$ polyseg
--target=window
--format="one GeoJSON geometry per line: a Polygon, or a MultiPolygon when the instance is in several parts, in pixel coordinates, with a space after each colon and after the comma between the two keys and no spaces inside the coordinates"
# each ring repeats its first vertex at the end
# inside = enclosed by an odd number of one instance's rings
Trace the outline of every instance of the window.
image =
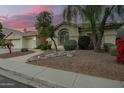
{"type": "Polygon", "coordinates": [[[58,41],[59,45],[63,45],[65,41],[68,41],[69,39],[69,33],[67,29],[64,29],[60,30],[58,34],[59,38],[59,43],[58,41]]]}

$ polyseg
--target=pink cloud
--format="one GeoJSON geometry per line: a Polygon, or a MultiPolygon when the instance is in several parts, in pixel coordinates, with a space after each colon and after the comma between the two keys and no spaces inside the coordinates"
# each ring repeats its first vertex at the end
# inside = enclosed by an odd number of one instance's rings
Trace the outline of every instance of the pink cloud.
{"type": "Polygon", "coordinates": [[[9,19],[3,22],[4,27],[11,28],[20,28],[18,29],[23,28],[33,27],[35,23],[35,16],[33,15],[15,15],[17,16],[13,16],[9,18],[7,18],[9,19]]]}
{"type": "Polygon", "coordinates": [[[7,22],[6,27],[21,28],[25,28],[34,26],[32,22],[27,20],[19,20],[15,21],[17,20],[11,20],[13,21],[8,21],[8,24],[7,22]]]}
{"type": "MultiPolygon", "coordinates": [[[[16,15],[9,18],[3,22],[4,26],[8,28],[20,29],[29,28],[34,28],[36,20],[36,17],[38,13],[45,11],[50,11],[56,6],[47,6],[37,5],[39,6],[34,6],[30,11],[26,12],[25,12],[21,15],[16,15]]],[[[53,22],[55,25],[59,23],[60,23],[61,19],[62,21],[62,16],[60,15],[55,15],[53,18],[53,22]]]]}
{"type": "Polygon", "coordinates": [[[61,23],[63,19],[62,15],[61,14],[59,15],[55,15],[53,18],[53,24],[56,25],[61,23]]]}
{"type": "Polygon", "coordinates": [[[34,6],[29,12],[23,13],[26,15],[38,14],[39,13],[44,11],[48,11],[52,10],[55,6],[49,5],[50,6],[37,5],[38,6],[34,6]]]}
{"type": "Polygon", "coordinates": [[[3,22],[7,20],[8,18],[5,16],[0,16],[0,22],[3,22]]]}

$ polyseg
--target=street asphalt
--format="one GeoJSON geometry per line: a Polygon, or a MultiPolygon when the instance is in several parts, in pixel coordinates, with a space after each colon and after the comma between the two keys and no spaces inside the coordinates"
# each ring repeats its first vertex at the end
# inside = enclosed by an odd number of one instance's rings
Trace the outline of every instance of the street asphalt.
{"type": "Polygon", "coordinates": [[[0,88],[34,88],[32,86],[26,85],[16,81],[8,78],[0,75],[0,88]]]}

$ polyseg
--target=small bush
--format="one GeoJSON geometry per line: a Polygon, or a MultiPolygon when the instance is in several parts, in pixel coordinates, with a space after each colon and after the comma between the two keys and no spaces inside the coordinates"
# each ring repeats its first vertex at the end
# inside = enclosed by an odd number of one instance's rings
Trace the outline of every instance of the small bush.
{"type": "Polygon", "coordinates": [[[3,41],[1,44],[2,49],[3,48],[7,48],[7,42],[3,41]]]}
{"type": "Polygon", "coordinates": [[[47,47],[47,49],[51,50],[51,44],[48,44],[47,47]]]}
{"type": "Polygon", "coordinates": [[[86,36],[80,36],[78,41],[79,49],[88,49],[89,47],[90,41],[90,37],[86,36]]]}
{"type": "Polygon", "coordinates": [[[35,48],[36,49],[41,49],[41,45],[40,45],[35,48]]]}
{"type": "Polygon", "coordinates": [[[40,45],[36,47],[36,49],[47,50],[47,49],[51,49],[51,44],[47,44],[49,45],[40,45]]]}
{"type": "Polygon", "coordinates": [[[92,43],[91,41],[88,47],[90,49],[94,49],[93,41],[92,43]]]}
{"type": "Polygon", "coordinates": [[[47,50],[47,45],[41,45],[41,48],[39,49],[43,50],[47,50]]]}
{"type": "Polygon", "coordinates": [[[116,52],[117,47],[118,46],[115,45],[111,46],[109,52],[112,56],[116,56],[117,54],[117,50],[116,52]]]}
{"type": "Polygon", "coordinates": [[[77,42],[74,40],[69,40],[64,43],[64,48],[66,51],[71,50],[75,50],[77,47],[77,42]]]}
{"type": "Polygon", "coordinates": [[[111,46],[114,46],[114,44],[110,43],[104,43],[104,46],[103,44],[105,52],[109,52],[111,46]]]}
{"type": "Polygon", "coordinates": [[[26,48],[22,48],[21,51],[21,52],[25,52],[30,51],[26,48]]]}

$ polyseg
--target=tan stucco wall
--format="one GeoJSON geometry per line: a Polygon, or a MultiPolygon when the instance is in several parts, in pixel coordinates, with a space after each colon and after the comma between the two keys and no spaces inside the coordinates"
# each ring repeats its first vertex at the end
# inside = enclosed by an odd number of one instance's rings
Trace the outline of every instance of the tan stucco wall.
{"type": "Polygon", "coordinates": [[[78,32],[78,28],[72,26],[64,25],[60,27],[56,30],[55,34],[57,38],[58,36],[58,32],[63,29],[67,29],[69,32],[69,36],[71,37],[75,36],[79,36],[78,32]]]}
{"type": "MultiPolygon", "coordinates": [[[[57,29],[55,33],[56,38],[55,36],[54,40],[55,40],[57,45],[59,49],[63,49],[63,46],[60,46],[58,43],[58,32],[63,29],[67,29],[69,33],[69,40],[74,40],[78,41],[78,38],[77,38],[79,35],[78,30],[79,29],[73,26],[62,25],[62,26],[57,29]]],[[[54,45],[52,41],[52,48],[54,48],[54,45]]]]}
{"type": "Polygon", "coordinates": [[[36,37],[36,46],[38,46],[45,43],[45,40],[44,42],[43,38],[36,37]]]}
{"type": "Polygon", "coordinates": [[[117,31],[115,30],[108,30],[107,32],[106,30],[103,38],[103,43],[111,43],[115,44],[115,42],[117,31]]]}
{"type": "MultiPolygon", "coordinates": [[[[66,26],[64,25],[60,27],[56,30],[55,34],[56,36],[56,38],[54,38],[56,42],[59,49],[63,49],[63,46],[59,46],[58,43],[58,32],[63,29],[65,28],[68,29],[69,33],[69,38],[70,40],[74,40],[78,41],[79,33],[78,32],[78,28],[71,26],[66,26]]],[[[106,30],[104,34],[102,42],[102,47],[103,45],[103,43],[111,43],[115,44],[115,42],[117,31],[115,30],[106,30]]],[[[87,33],[91,32],[89,31],[85,32],[87,31],[85,31],[81,34],[83,35],[87,35],[87,33]]],[[[54,45],[52,41],[52,48],[54,48],[54,45]]]]}

